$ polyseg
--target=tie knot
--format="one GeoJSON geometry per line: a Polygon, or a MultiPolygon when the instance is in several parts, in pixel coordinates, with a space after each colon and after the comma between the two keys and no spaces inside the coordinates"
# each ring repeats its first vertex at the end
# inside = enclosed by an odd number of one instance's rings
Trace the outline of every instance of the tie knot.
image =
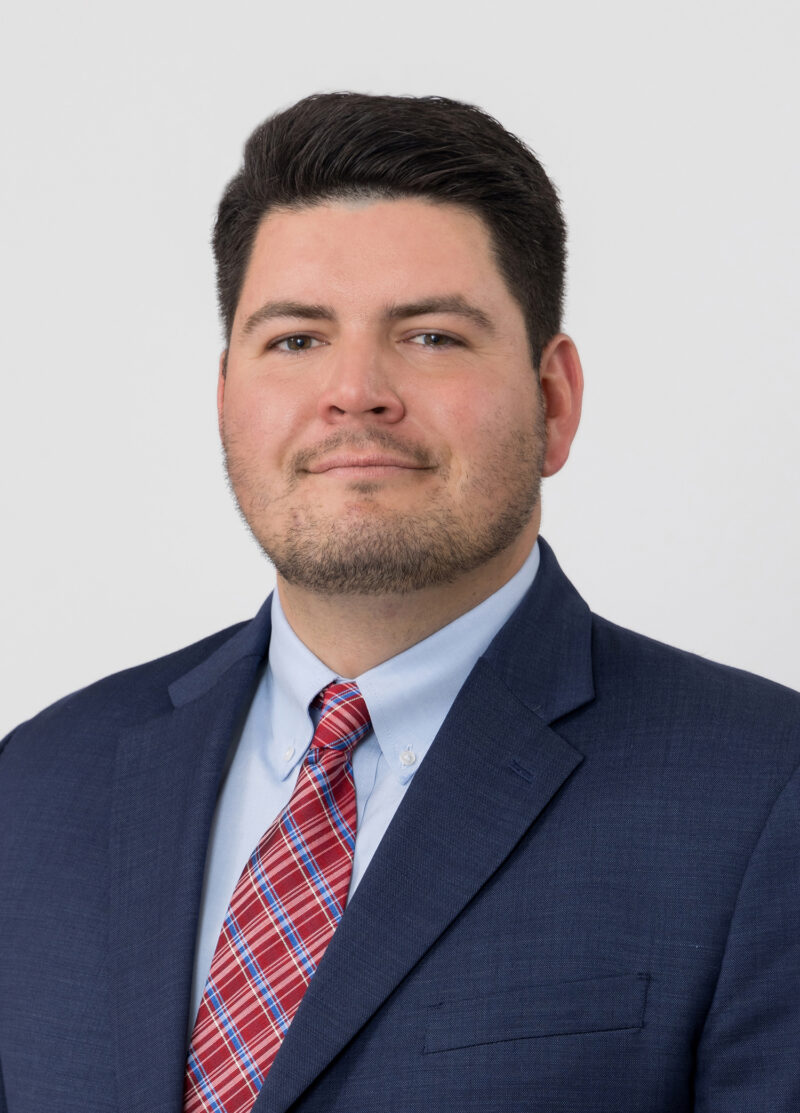
{"type": "Polygon", "coordinates": [[[319,749],[352,750],[370,729],[370,719],[366,704],[357,684],[353,682],[338,682],[330,685],[321,691],[314,701],[315,705],[323,709],[312,742],[312,747],[319,749]]]}

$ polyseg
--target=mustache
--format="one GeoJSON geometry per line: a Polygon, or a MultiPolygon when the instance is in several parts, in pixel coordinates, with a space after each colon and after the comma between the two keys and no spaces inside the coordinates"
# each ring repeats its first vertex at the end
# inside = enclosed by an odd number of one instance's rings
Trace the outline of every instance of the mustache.
{"type": "Polygon", "coordinates": [[[343,431],[333,434],[312,447],[300,450],[292,459],[292,470],[296,472],[306,470],[312,464],[329,453],[342,449],[348,449],[356,451],[367,451],[371,449],[380,449],[397,454],[421,467],[431,467],[435,465],[435,461],[427,450],[417,443],[399,439],[385,430],[373,430],[367,433],[355,433],[351,431],[343,431]]]}

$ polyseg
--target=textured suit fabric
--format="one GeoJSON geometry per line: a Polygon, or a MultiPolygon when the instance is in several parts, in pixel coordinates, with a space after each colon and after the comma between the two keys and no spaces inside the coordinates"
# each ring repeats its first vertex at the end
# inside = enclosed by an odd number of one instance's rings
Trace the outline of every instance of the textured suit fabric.
{"type": "MultiPolygon", "coordinates": [[[[786,689],[657,644],[591,615],[542,543],[542,563],[532,590],[473,670],[401,804],[319,966],[255,1105],[256,1113],[489,1111],[493,1113],[701,1113],[790,1112],[800,1106],[800,697],[786,689]]],[[[9,736],[0,763],[0,1060],[6,1113],[179,1113],[193,950],[208,833],[228,746],[240,727],[269,642],[267,608],[252,621],[168,657],[101,682],[56,704],[9,736]]]]}

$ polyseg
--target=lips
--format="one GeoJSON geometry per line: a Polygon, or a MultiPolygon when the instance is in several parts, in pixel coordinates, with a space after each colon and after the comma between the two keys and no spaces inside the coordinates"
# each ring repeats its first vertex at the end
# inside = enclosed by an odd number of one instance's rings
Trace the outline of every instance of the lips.
{"type": "Polygon", "coordinates": [[[292,469],[295,475],[307,474],[322,475],[329,473],[357,478],[378,477],[389,477],[392,473],[429,471],[437,467],[437,461],[421,444],[400,440],[385,430],[375,429],[367,436],[353,435],[352,431],[339,431],[313,446],[298,450],[292,461],[292,469]]]}
{"type": "Polygon", "coordinates": [[[361,454],[353,453],[336,453],[309,464],[306,470],[313,474],[318,474],[336,470],[355,470],[368,469],[372,470],[393,469],[420,470],[421,464],[407,458],[390,454],[378,453],[361,454]]]}

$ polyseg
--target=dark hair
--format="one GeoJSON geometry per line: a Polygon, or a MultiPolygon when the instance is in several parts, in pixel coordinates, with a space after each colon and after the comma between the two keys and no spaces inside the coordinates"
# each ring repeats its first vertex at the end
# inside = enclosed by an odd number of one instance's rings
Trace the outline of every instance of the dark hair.
{"type": "Polygon", "coordinates": [[[295,209],[338,198],[389,198],[418,197],[465,206],[481,217],[489,229],[499,269],[525,316],[534,364],[537,368],[544,345],[560,328],[563,300],[566,232],[556,191],[534,154],[482,109],[443,97],[394,97],[341,92],[309,96],[264,121],[246,141],[243,166],[229,183],[220,202],[213,238],[220,310],[228,342],[256,232],[264,215],[275,208],[295,209]]]}

